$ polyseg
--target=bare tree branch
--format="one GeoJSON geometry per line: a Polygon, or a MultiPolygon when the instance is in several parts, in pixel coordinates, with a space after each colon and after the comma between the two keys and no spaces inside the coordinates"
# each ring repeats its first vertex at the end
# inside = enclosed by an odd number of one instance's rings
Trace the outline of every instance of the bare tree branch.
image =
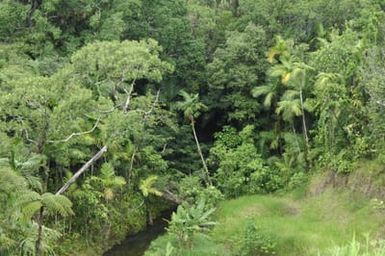
{"type": "Polygon", "coordinates": [[[130,178],[131,176],[131,175],[134,163],[135,157],[137,151],[136,147],[134,147],[134,151],[133,151],[130,161],[130,165],[129,170],[128,172],[130,178]]]}
{"type": "Polygon", "coordinates": [[[99,117],[92,128],[90,130],[82,132],[73,133],[64,139],[58,140],[48,140],[47,143],[58,143],[67,142],[71,139],[76,136],[79,136],[92,133],[97,127],[97,126],[99,123],[101,118],[99,117]]]}
{"type": "Polygon", "coordinates": [[[95,110],[100,113],[106,114],[110,113],[114,111],[118,108],[122,106],[122,104],[118,104],[120,105],[116,105],[111,108],[107,110],[95,110]]]}
{"type": "MultiPolygon", "coordinates": [[[[38,142],[30,138],[29,135],[28,130],[25,128],[21,128],[21,132],[23,133],[23,132],[25,133],[25,137],[27,141],[37,145],[38,143],[38,142]]],[[[16,120],[21,123],[22,126],[24,126],[24,122],[22,118],[23,117],[18,116],[17,115],[16,120]]]]}
{"type": "Polygon", "coordinates": [[[127,113],[128,107],[130,103],[131,98],[133,90],[134,90],[134,85],[136,80],[134,79],[130,86],[129,90],[128,91],[125,89],[124,88],[125,93],[126,91],[127,97],[125,104],[123,108],[124,113],[127,113]]]}
{"type": "Polygon", "coordinates": [[[160,90],[158,90],[156,95],[155,98],[155,99],[149,111],[145,112],[145,117],[144,117],[146,120],[147,116],[149,116],[151,114],[159,100],[160,90]]]}
{"type": "Polygon", "coordinates": [[[169,144],[165,143],[162,149],[161,153],[164,153],[166,150],[168,145],[169,144]]]}
{"type": "Polygon", "coordinates": [[[56,193],[56,195],[59,195],[65,192],[79,177],[82,173],[83,173],[107,151],[107,146],[103,146],[94,156],[77,171],[64,185],[64,186],[59,189],[56,193]]]}
{"type": "Polygon", "coordinates": [[[167,189],[165,189],[162,194],[162,197],[166,199],[167,200],[168,200],[177,204],[181,204],[182,202],[182,200],[176,195],[169,190],[167,189]]]}
{"type": "Polygon", "coordinates": [[[385,107],[385,101],[383,101],[377,100],[376,103],[383,107],[385,107]]]}
{"type": "Polygon", "coordinates": [[[26,136],[27,141],[28,141],[37,145],[38,143],[38,142],[34,140],[29,138],[29,134],[27,129],[22,129],[22,132],[23,130],[26,136]]]}

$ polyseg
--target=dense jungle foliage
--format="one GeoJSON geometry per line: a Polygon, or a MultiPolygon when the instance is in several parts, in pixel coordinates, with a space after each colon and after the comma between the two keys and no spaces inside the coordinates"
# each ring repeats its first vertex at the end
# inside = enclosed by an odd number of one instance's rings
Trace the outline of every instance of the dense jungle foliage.
{"type": "MultiPolygon", "coordinates": [[[[385,165],[385,0],[48,0],[0,0],[0,255],[99,255],[126,236],[143,229],[164,210],[179,205],[168,226],[168,239],[161,248],[152,248],[151,255],[185,255],[194,245],[194,239],[221,225],[215,216],[218,203],[243,196],[277,193],[282,195],[303,187],[314,173],[330,172],[348,176],[364,161],[385,165]]],[[[275,241],[252,224],[246,224],[234,255],[276,255],[275,241]]],[[[335,255],[360,255],[347,254],[361,244],[354,238],[350,247],[336,249],[335,255]]],[[[192,255],[211,255],[220,252],[207,244],[206,251],[192,255]]],[[[379,255],[385,255],[383,247],[376,247],[379,255]]],[[[376,208],[384,209],[380,198],[376,208]]]]}

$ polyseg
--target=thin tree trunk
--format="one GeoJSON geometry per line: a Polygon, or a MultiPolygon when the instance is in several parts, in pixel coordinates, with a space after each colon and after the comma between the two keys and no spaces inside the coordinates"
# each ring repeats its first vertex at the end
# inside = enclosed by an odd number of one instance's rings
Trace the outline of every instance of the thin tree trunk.
{"type": "Polygon", "coordinates": [[[300,153],[301,148],[296,135],[296,130],[294,126],[294,124],[292,121],[292,131],[295,137],[295,142],[296,140],[297,147],[300,153]]]}
{"type": "Polygon", "coordinates": [[[32,0],[31,5],[31,7],[29,11],[28,12],[27,19],[27,23],[30,28],[32,25],[32,19],[35,12],[39,7],[42,3],[42,0],[32,0]]]}
{"type": "Polygon", "coordinates": [[[38,230],[37,239],[35,243],[35,255],[38,256],[42,256],[42,248],[43,230],[43,225],[44,211],[44,207],[41,207],[39,213],[37,222],[38,226],[38,230]]]}
{"type": "Polygon", "coordinates": [[[304,106],[303,98],[302,89],[300,89],[300,98],[302,114],[303,135],[304,137],[304,155],[306,164],[306,168],[308,172],[309,170],[309,161],[308,156],[309,144],[309,140],[307,132],[306,120],[304,106]]]}
{"type": "Polygon", "coordinates": [[[209,171],[208,169],[204,158],[203,155],[199,142],[195,129],[195,123],[193,118],[191,118],[191,124],[193,133],[197,148],[199,154],[205,171],[206,181],[206,185],[210,185],[211,187],[212,183],[209,175],[209,171]]]}
{"type": "Polygon", "coordinates": [[[128,182],[130,182],[132,177],[132,173],[134,164],[135,158],[137,151],[137,149],[134,145],[134,149],[130,160],[130,164],[127,175],[128,182]]]}
{"type": "Polygon", "coordinates": [[[149,225],[153,226],[152,225],[154,224],[153,217],[151,211],[152,210],[148,210],[148,219],[149,225]]]}

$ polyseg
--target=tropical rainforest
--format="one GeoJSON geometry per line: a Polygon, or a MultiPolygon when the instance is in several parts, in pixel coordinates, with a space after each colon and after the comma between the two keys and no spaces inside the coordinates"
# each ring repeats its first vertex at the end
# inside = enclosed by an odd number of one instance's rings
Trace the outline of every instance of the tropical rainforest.
{"type": "Polygon", "coordinates": [[[173,210],[165,234],[153,241],[146,252],[148,256],[211,255],[267,256],[272,255],[385,255],[385,18],[385,0],[27,0],[0,0],[0,256],[101,255],[128,235],[144,230],[166,210],[173,210]]]}

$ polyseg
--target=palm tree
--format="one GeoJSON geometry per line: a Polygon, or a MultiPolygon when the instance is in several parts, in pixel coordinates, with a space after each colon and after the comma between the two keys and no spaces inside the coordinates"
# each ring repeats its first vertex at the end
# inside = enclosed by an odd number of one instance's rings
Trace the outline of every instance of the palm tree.
{"type": "MultiPolygon", "coordinates": [[[[282,86],[278,81],[270,81],[269,83],[253,88],[252,92],[252,96],[256,98],[263,97],[263,105],[268,109],[273,109],[273,110],[277,109],[277,105],[280,97],[281,96],[282,86]]],[[[278,118],[276,118],[273,125],[274,128],[268,131],[260,133],[261,145],[265,145],[265,142],[270,141],[270,149],[276,149],[281,150],[280,140],[281,136],[281,120],[278,118]]],[[[264,152],[263,150],[260,152],[264,152]]]]}
{"type": "Polygon", "coordinates": [[[298,91],[289,90],[285,92],[278,104],[276,111],[277,114],[281,115],[283,120],[293,125],[294,119],[294,118],[302,115],[302,112],[300,104],[300,100],[295,98],[298,94],[298,91]]]}
{"type": "Polygon", "coordinates": [[[277,57],[278,55],[280,60],[281,59],[288,58],[290,55],[290,51],[293,46],[293,43],[295,43],[291,40],[285,40],[280,36],[278,36],[275,38],[276,42],[274,46],[270,48],[267,54],[267,59],[269,63],[274,63],[277,57]]]}
{"type": "Polygon", "coordinates": [[[281,84],[288,86],[290,89],[286,91],[283,96],[284,100],[280,101],[278,105],[277,113],[282,113],[285,120],[290,122],[296,116],[302,116],[302,128],[304,140],[304,151],[306,164],[308,170],[309,166],[308,156],[309,142],[305,110],[304,97],[304,91],[307,83],[307,71],[313,68],[302,62],[298,61],[288,53],[287,49],[281,41],[279,41],[279,48],[277,45],[277,50],[273,51],[269,56],[272,63],[275,56],[280,54],[279,63],[270,69],[270,75],[273,77],[281,77],[281,84]]]}
{"type": "Polygon", "coordinates": [[[184,115],[185,118],[189,121],[192,128],[194,138],[196,143],[197,149],[201,159],[203,166],[205,172],[206,180],[205,179],[207,185],[212,185],[212,183],[209,175],[209,171],[202,152],[195,128],[195,118],[196,118],[200,115],[201,111],[207,110],[207,106],[200,102],[199,99],[199,94],[191,95],[186,92],[187,91],[181,90],[179,94],[183,97],[183,101],[181,101],[176,104],[176,108],[179,110],[183,111],[184,115]]]}
{"type": "MultiPolygon", "coordinates": [[[[296,133],[295,127],[294,125],[294,121],[295,117],[298,117],[302,115],[302,113],[300,105],[300,100],[296,97],[298,97],[298,92],[294,90],[287,90],[282,97],[280,101],[279,101],[277,105],[276,112],[277,114],[282,116],[282,119],[291,125],[292,131],[295,135],[296,133]]],[[[298,141],[297,144],[299,144],[298,141]]]]}
{"type": "Polygon", "coordinates": [[[258,98],[262,96],[264,96],[263,105],[268,108],[272,107],[277,100],[279,88],[279,84],[277,83],[272,82],[265,85],[263,85],[253,88],[252,92],[252,96],[256,98],[258,98]]]}
{"type": "Polygon", "coordinates": [[[35,244],[35,256],[41,256],[43,252],[42,244],[43,236],[43,222],[45,214],[52,215],[58,214],[64,217],[68,216],[73,214],[72,207],[72,203],[66,196],[49,193],[40,194],[36,192],[32,191],[26,191],[23,195],[18,198],[17,203],[21,210],[22,215],[24,220],[29,220],[36,216],[37,223],[38,227],[38,231],[37,238],[35,244]]]}

